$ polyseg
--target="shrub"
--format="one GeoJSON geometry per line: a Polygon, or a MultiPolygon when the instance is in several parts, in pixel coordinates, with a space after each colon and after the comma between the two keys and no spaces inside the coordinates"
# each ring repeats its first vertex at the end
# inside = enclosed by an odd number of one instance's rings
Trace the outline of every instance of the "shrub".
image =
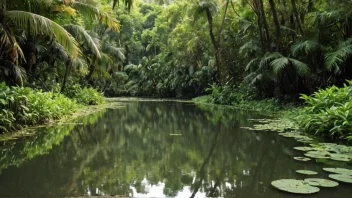
{"type": "Polygon", "coordinates": [[[352,81],[347,81],[344,87],[340,88],[333,86],[329,88],[315,92],[312,96],[302,95],[301,99],[305,100],[306,107],[301,110],[299,120],[301,125],[306,132],[312,133],[323,136],[327,136],[333,139],[343,139],[352,141],[352,100],[352,81]]]}
{"type": "Polygon", "coordinates": [[[0,83],[0,132],[6,132],[14,130],[19,129],[24,125],[30,125],[34,124],[47,122],[48,120],[61,118],[63,116],[71,113],[76,110],[78,106],[75,101],[71,100],[63,95],[58,93],[46,92],[29,88],[17,87],[9,87],[4,83],[0,83]]]}
{"type": "Polygon", "coordinates": [[[79,103],[87,105],[93,105],[102,104],[106,101],[105,100],[104,96],[95,89],[91,88],[82,88],[79,84],[75,84],[75,85],[68,87],[65,89],[64,94],[68,97],[72,99],[74,99],[79,103]]]}

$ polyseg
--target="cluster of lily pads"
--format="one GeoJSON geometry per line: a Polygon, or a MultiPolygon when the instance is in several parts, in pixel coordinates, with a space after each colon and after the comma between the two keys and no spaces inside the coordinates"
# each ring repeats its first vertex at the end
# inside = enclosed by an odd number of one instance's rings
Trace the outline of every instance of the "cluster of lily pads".
{"type": "MultiPolygon", "coordinates": [[[[242,128],[255,131],[270,131],[277,132],[281,137],[293,138],[302,143],[309,144],[309,146],[294,147],[294,149],[305,152],[303,156],[294,157],[295,160],[302,161],[310,161],[311,158],[318,159],[327,159],[344,162],[352,162],[352,146],[340,145],[333,143],[319,143],[313,144],[313,139],[296,130],[299,130],[294,123],[288,120],[276,119],[273,120],[269,119],[250,119],[249,121],[258,123],[260,124],[255,124],[251,127],[242,127],[242,128]]],[[[320,191],[319,187],[335,187],[339,185],[337,181],[348,183],[352,183],[352,170],[341,168],[323,168],[323,170],[335,174],[329,174],[329,178],[336,181],[320,178],[307,178],[303,180],[289,179],[284,179],[276,180],[271,183],[274,187],[280,190],[292,193],[303,194],[312,194],[320,191]]],[[[297,170],[297,174],[310,175],[318,175],[318,173],[310,170],[297,170]]]]}
{"type": "MultiPolygon", "coordinates": [[[[307,178],[303,180],[289,179],[284,179],[276,180],[271,183],[274,187],[280,190],[287,192],[299,194],[309,194],[316,193],[320,191],[320,187],[335,187],[339,185],[338,181],[346,183],[352,183],[352,170],[348,169],[340,168],[323,168],[323,170],[335,174],[329,174],[329,178],[337,181],[333,181],[328,179],[318,178],[307,178]]],[[[300,174],[309,175],[317,175],[318,173],[314,171],[306,170],[297,170],[296,172],[300,174]]]]}
{"type": "Polygon", "coordinates": [[[247,121],[256,122],[260,124],[255,124],[251,127],[242,127],[242,128],[255,131],[270,131],[282,133],[286,131],[290,131],[299,129],[297,127],[292,121],[284,119],[248,119],[249,120],[247,121]]]}
{"type": "MultiPolygon", "coordinates": [[[[348,162],[352,161],[352,146],[340,145],[333,143],[318,143],[316,144],[310,144],[310,146],[298,147],[294,147],[295,150],[304,151],[304,156],[307,156],[305,157],[301,157],[300,159],[296,159],[296,160],[313,158],[318,159],[328,159],[336,161],[348,162]]],[[[300,160],[303,161],[308,161],[306,160],[300,160]]]]}

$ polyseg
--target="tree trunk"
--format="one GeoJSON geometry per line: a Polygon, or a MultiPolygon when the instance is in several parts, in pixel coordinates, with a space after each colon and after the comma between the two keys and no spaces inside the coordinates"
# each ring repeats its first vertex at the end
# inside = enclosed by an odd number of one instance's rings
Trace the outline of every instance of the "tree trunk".
{"type": "Polygon", "coordinates": [[[220,83],[221,82],[220,69],[220,62],[219,49],[219,45],[216,40],[213,31],[213,20],[212,15],[209,9],[206,9],[206,13],[209,26],[209,33],[211,40],[212,43],[214,47],[215,51],[215,57],[217,72],[217,79],[220,83]]]}
{"type": "Polygon", "coordinates": [[[269,50],[270,50],[270,37],[268,25],[266,18],[265,13],[263,2],[263,0],[257,0],[259,1],[259,5],[262,19],[264,30],[265,35],[266,39],[266,49],[269,50]]]}
{"type": "Polygon", "coordinates": [[[281,49],[281,29],[279,21],[277,14],[276,7],[274,0],[269,0],[269,2],[271,10],[272,13],[275,26],[276,34],[276,49],[279,53],[281,49]]]}
{"type": "Polygon", "coordinates": [[[292,7],[293,11],[295,17],[300,31],[303,36],[304,33],[302,25],[302,22],[299,15],[296,4],[295,0],[291,0],[292,7]]]}
{"type": "Polygon", "coordinates": [[[95,69],[95,65],[97,58],[95,55],[89,67],[89,72],[86,78],[89,84],[89,82],[90,82],[95,69]]]}
{"type": "Polygon", "coordinates": [[[62,85],[61,90],[60,92],[62,93],[65,89],[66,88],[67,80],[68,79],[72,64],[72,63],[71,59],[69,59],[66,64],[66,69],[62,85]]]}

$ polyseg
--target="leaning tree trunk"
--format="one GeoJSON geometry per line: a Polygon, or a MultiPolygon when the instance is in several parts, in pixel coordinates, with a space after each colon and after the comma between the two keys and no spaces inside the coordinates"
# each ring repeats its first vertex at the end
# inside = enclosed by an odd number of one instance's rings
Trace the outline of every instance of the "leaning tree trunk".
{"type": "Polygon", "coordinates": [[[213,31],[213,20],[212,15],[209,9],[206,9],[206,13],[209,26],[209,33],[211,40],[212,43],[215,50],[215,59],[217,71],[217,79],[220,83],[221,82],[220,69],[220,58],[219,49],[219,45],[216,40],[213,31]]]}
{"type": "Polygon", "coordinates": [[[276,49],[279,53],[281,49],[281,29],[279,21],[277,14],[276,7],[274,0],[269,0],[269,2],[271,10],[272,13],[275,26],[276,34],[276,49]]]}

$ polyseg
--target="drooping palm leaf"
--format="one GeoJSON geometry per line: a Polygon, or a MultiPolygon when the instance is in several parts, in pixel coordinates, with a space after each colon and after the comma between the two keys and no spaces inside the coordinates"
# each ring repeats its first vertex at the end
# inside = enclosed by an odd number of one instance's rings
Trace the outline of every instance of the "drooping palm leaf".
{"type": "Polygon", "coordinates": [[[270,64],[273,68],[274,73],[277,74],[281,72],[286,66],[290,64],[289,59],[285,57],[279,57],[281,58],[274,59],[270,64]]]}
{"type": "Polygon", "coordinates": [[[125,50],[124,48],[120,48],[109,45],[104,45],[103,47],[103,51],[113,56],[117,57],[122,61],[124,61],[126,58],[124,54],[124,50],[125,50]]]}
{"type": "Polygon", "coordinates": [[[309,74],[310,73],[310,69],[308,65],[296,59],[290,58],[288,58],[290,62],[291,62],[294,67],[296,71],[299,76],[305,76],[309,74]]]}
{"type": "Polygon", "coordinates": [[[120,25],[118,20],[117,20],[109,14],[109,12],[102,10],[99,9],[99,6],[93,5],[88,4],[80,2],[73,2],[73,5],[81,14],[94,20],[94,19],[98,19],[101,23],[116,31],[119,31],[120,29],[120,25]]]}
{"type": "Polygon", "coordinates": [[[346,59],[352,56],[352,38],[340,43],[336,51],[331,52],[326,54],[325,57],[325,65],[326,67],[330,72],[333,68],[336,74],[341,72],[340,66],[344,63],[346,59]]]}
{"type": "Polygon", "coordinates": [[[55,38],[66,50],[71,57],[77,57],[80,53],[79,46],[78,48],[77,43],[75,40],[63,27],[51,20],[45,17],[35,14],[29,12],[21,11],[7,11],[6,16],[19,28],[26,30],[30,34],[43,34],[51,36],[55,38]]]}
{"type": "Polygon", "coordinates": [[[84,43],[87,45],[94,55],[95,55],[99,58],[101,58],[100,52],[99,49],[99,45],[97,45],[93,38],[92,38],[84,28],[78,25],[75,25],[72,24],[68,25],[64,25],[63,27],[77,40],[84,40],[84,43]]]}
{"type": "Polygon", "coordinates": [[[291,52],[293,56],[295,56],[301,51],[302,51],[307,55],[311,52],[315,50],[319,47],[319,43],[317,41],[313,40],[305,40],[307,41],[299,42],[295,44],[291,47],[291,52]]]}

